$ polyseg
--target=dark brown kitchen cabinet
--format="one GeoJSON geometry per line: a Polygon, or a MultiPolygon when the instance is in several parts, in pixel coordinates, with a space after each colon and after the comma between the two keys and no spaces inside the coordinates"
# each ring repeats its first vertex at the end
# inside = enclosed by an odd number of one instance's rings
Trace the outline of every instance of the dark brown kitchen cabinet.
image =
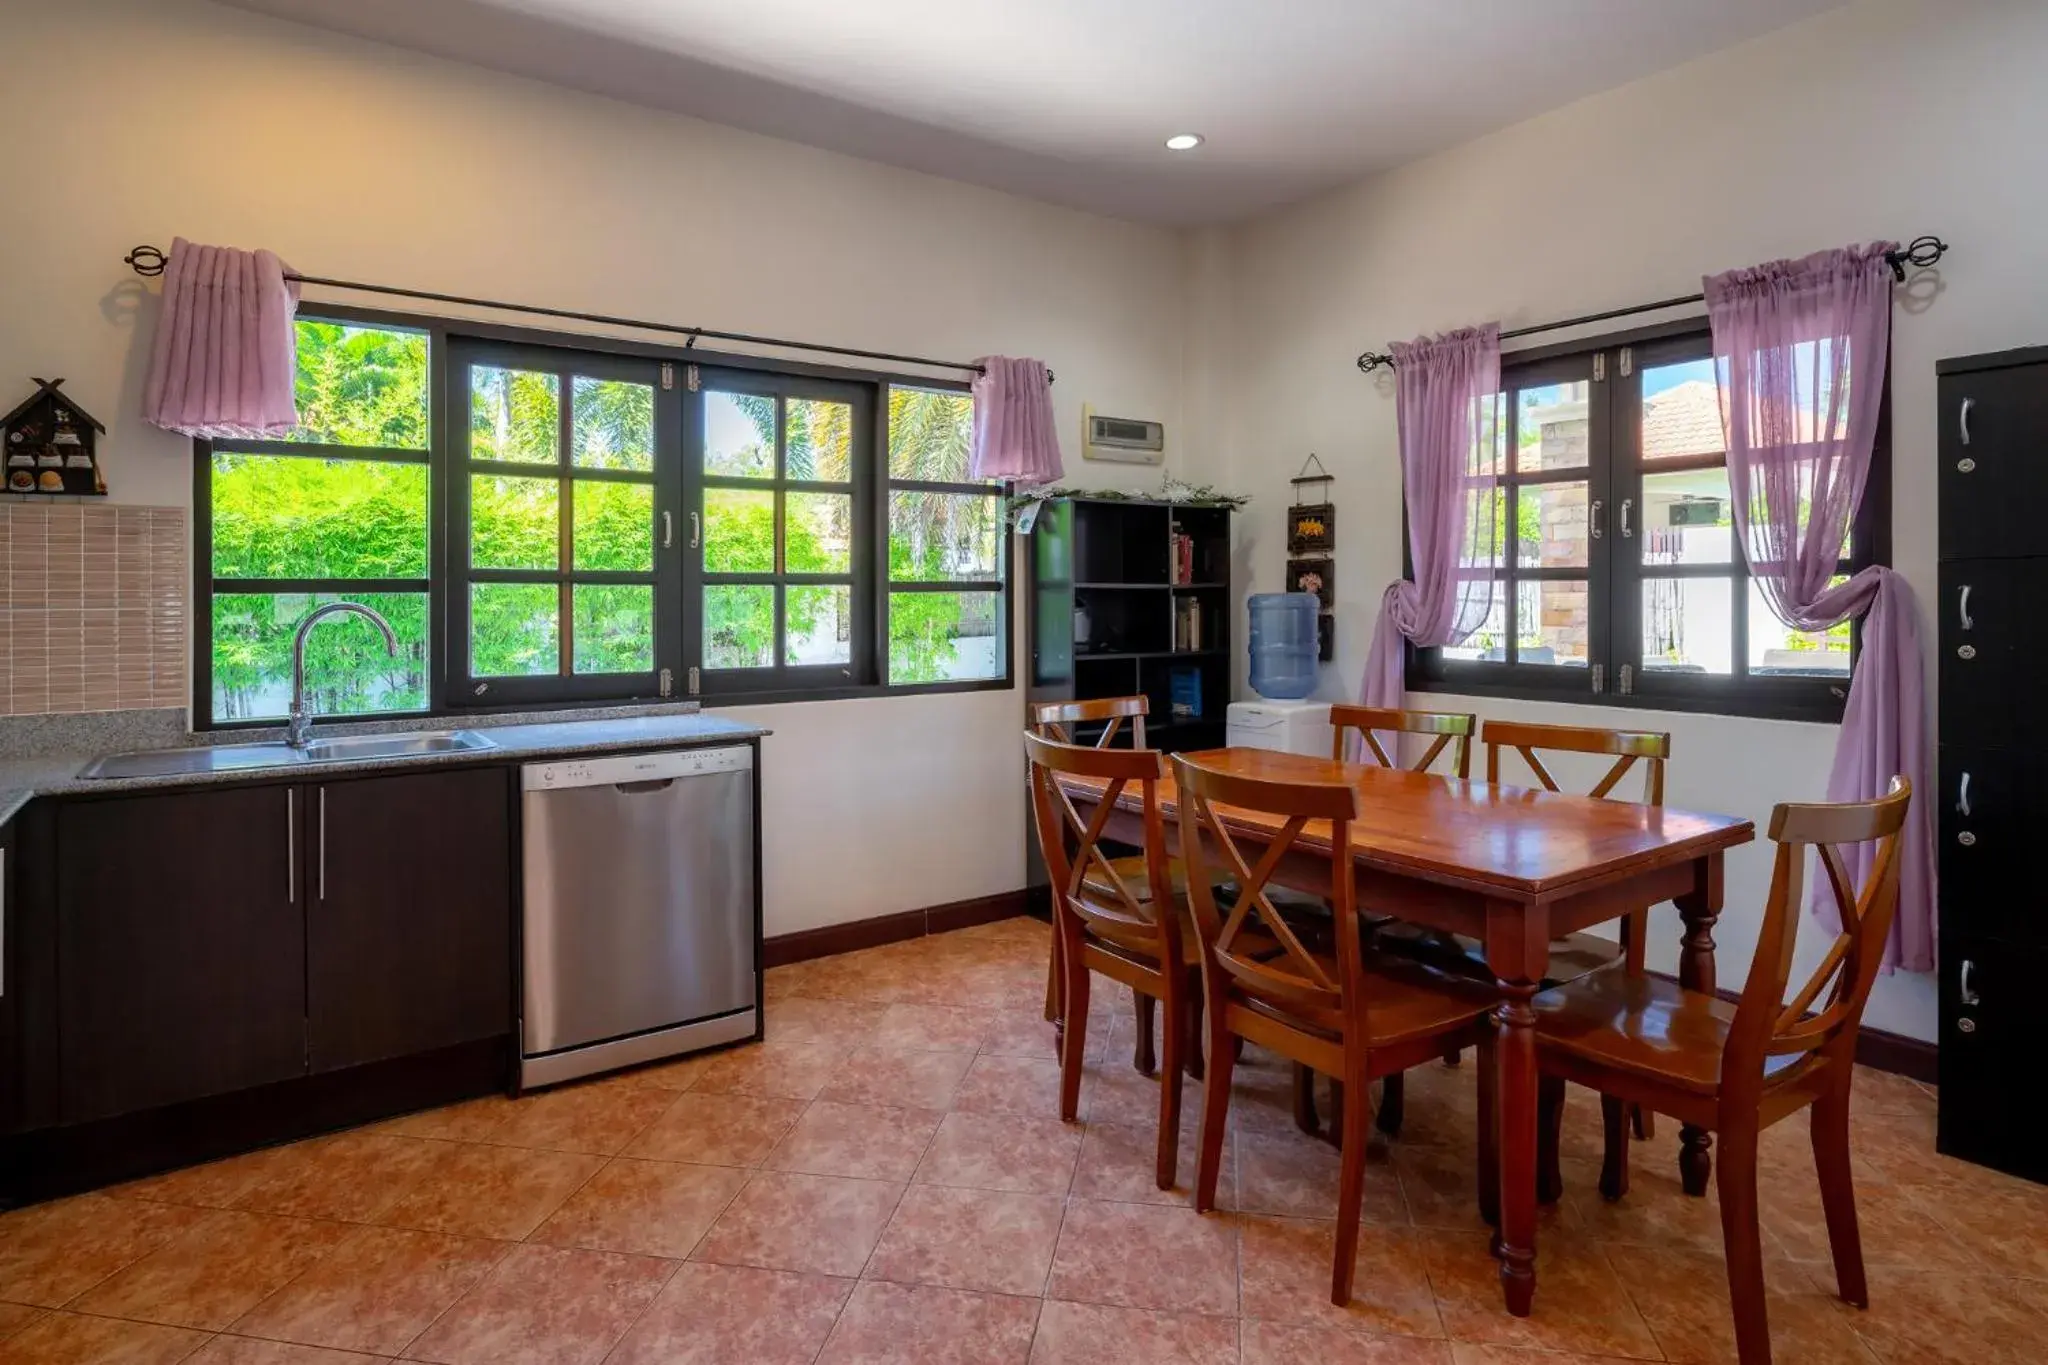
{"type": "Polygon", "coordinates": [[[2041,1136],[2048,1113],[2036,1080],[2039,1037],[2038,986],[2048,968],[2048,950],[1959,935],[1944,941],[1942,951],[1938,1148],[1942,1153],[2039,1181],[2048,1181],[2048,1142],[2041,1136]]]}
{"type": "Polygon", "coordinates": [[[60,1114],[64,1123],[84,1122],[265,1085],[305,1073],[306,935],[300,885],[299,795],[289,786],[254,786],[63,803],[55,821],[60,1114]]]}
{"type": "Polygon", "coordinates": [[[306,829],[306,973],[309,1065],[315,1074],[507,1034],[513,1031],[511,775],[503,768],[435,771],[330,782],[304,787],[306,829]]]}
{"type": "Polygon", "coordinates": [[[1941,363],[1938,488],[1940,541],[1943,555],[1966,555],[1983,558],[2040,556],[2043,552],[2041,509],[2048,496],[2048,455],[2041,442],[2048,429],[2048,348],[2037,348],[1941,363]]]}

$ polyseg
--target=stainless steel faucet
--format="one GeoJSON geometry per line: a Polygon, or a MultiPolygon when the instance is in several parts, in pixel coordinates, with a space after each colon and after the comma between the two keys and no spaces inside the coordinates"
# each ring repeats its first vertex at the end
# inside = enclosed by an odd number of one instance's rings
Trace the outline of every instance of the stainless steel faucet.
{"type": "Polygon", "coordinates": [[[382,632],[390,654],[395,657],[399,649],[393,629],[383,616],[370,608],[352,602],[335,602],[317,608],[305,616],[297,626],[292,647],[292,690],[286,729],[286,742],[291,748],[302,749],[308,746],[311,719],[307,713],[304,700],[305,672],[304,658],[306,642],[311,629],[322,620],[333,615],[352,613],[367,617],[382,632]]]}

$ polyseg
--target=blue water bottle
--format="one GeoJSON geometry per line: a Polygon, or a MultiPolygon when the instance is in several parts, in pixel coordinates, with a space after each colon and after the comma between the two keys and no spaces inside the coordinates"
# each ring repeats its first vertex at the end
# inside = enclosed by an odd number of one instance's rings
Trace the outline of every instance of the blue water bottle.
{"type": "Polygon", "coordinates": [[[1270,700],[1298,700],[1310,696],[1316,686],[1317,672],[1319,602],[1315,595],[1306,593],[1253,594],[1248,601],[1249,616],[1250,686],[1261,696],[1270,700]]]}

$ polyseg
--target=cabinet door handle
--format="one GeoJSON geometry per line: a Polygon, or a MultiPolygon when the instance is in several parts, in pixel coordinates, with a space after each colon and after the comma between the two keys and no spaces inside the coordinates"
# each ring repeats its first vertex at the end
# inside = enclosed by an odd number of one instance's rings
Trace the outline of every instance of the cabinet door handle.
{"type": "Polygon", "coordinates": [[[1975,964],[1971,960],[1965,959],[1961,963],[1959,986],[1959,997],[1961,1004],[1967,1007],[1975,1007],[1980,1004],[1980,995],[1970,986],[1975,964]]]}
{"type": "Polygon", "coordinates": [[[1959,434],[1960,444],[1966,447],[1972,445],[1971,418],[1975,399],[1966,396],[1961,402],[1959,409],[1959,434]]]}
{"type": "Polygon", "coordinates": [[[1972,591],[1971,585],[1964,584],[1960,587],[1958,605],[1960,629],[1967,631],[1974,629],[1974,621],[1969,609],[1969,604],[1972,591]]]}
{"type": "Polygon", "coordinates": [[[323,904],[326,900],[325,868],[326,842],[326,815],[327,809],[326,790],[323,785],[318,792],[317,831],[318,843],[317,864],[318,898],[323,904]]]}
{"type": "Polygon", "coordinates": [[[287,787],[288,878],[288,902],[296,904],[296,854],[297,834],[295,805],[296,789],[287,787]]]}
{"type": "Polygon", "coordinates": [[[1602,519],[1603,515],[1603,500],[1592,500],[1589,521],[1590,533],[1593,539],[1600,539],[1603,535],[1602,519]]]}
{"type": "Polygon", "coordinates": [[[1620,505],[1620,532],[1623,539],[1632,538],[1631,516],[1633,499],[1624,499],[1620,505]]]}
{"type": "Polygon", "coordinates": [[[1960,777],[1957,802],[1957,812],[1966,817],[1970,817],[1972,812],[1969,800],[1969,789],[1972,775],[1967,771],[1963,771],[1960,777]]]}

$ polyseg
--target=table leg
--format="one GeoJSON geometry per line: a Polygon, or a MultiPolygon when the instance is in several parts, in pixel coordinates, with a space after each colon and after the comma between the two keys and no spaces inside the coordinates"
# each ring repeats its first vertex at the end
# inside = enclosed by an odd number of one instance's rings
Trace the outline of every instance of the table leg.
{"type": "Polygon", "coordinates": [[[1488,907],[1487,939],[1488,959],[1503,998],[1493,1014],[1496,1026],[1497,1115],[1500,1127],[1499,1227],[1493,1241],[1505,1303],[1512,1316],[1527,1317],[1532,1310],[1536,1276],[1538,1072],[1534,1011],[1530,1003],[1548,966],[1548,912],[1543,908],[1497,903],[1488,907]]]}
{"type": "MultiPolygon", "coordinates": [[[[1694,889],[1676,899],[1684,927],[1679,972],[1680,984],[1688,989],[1711,994],[1717,989],[1714,928],[1723,905],[1723,855],[1716,851],[1696,862],[1694,889]]],[[[1711,1131],[1692,1125],[1682,1125],[1679,1162],[1682,1185],[1688,1195],[1704,1198],[1712,1175],[1711,1131]]]]}

